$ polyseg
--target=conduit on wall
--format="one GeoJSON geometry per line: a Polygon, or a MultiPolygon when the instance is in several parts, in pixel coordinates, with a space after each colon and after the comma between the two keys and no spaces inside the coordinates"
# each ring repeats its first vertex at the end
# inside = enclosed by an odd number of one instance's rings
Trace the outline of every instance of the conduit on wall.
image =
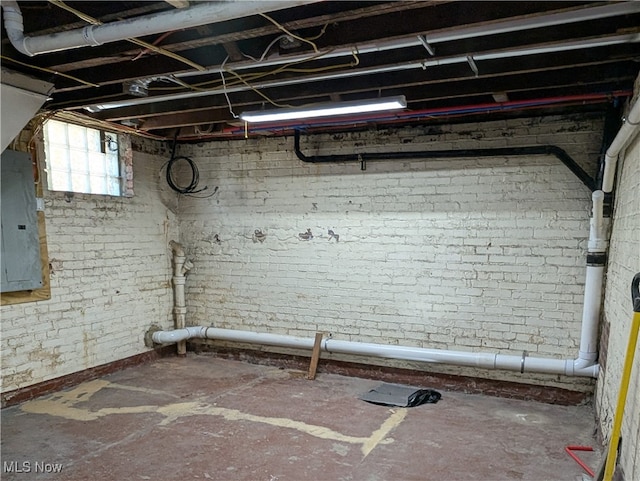
{"type": "Polygon", "coordinates": [[[307,156],[300,150],[300,132],[297,128],[294,132],[294,151],[299,160],[310,163],[366,162],[370,160],[392,160],[446,158],[464,158],[483,157],[516,156],[549,155],[556,157],[566,166],[593,192],[596,187],[595,180],[585,172],[579,164],[562,148],[552,145],[494,148],[458,149],[419,151],[384,152],[349,154],[341,155],[307,156]]]}

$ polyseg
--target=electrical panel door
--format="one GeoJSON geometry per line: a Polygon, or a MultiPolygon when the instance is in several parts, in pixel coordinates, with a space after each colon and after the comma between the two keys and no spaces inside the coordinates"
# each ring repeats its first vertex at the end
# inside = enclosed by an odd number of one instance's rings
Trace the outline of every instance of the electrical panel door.
{"type": "Polygon", "coordinates": [[[1,292],[10,292],[37,289],[43,286],[37,218],[37,206],[34,187],[33,168],[31,157],[27,153],[5,150],[0,157],[1,177],[1,250],[0,254],[1,274],[1,292]]]}

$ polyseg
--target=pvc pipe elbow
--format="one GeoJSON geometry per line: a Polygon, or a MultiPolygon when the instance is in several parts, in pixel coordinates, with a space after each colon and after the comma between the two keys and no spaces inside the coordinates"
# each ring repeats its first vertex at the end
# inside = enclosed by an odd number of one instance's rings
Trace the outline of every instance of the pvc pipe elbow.
{"type": "Polygon", "coordinates": [[[24,26],[22,13],[16,1],[6,1],[2,3],[4,19],[4,25],[9,39],[14,48],[25,55],[34,56],[34,54],[27,49],[26,44],[26,39],[24,36],[24,26]]]}
{"type": "Polygon", "coordinates": [[[175,256],[185,257],[185,252],[181,244],[172,240],[169,243],[169,245],[173,251],[175,256]]]}
{"type": "Polygon", "coordinates": [[[186,260],[183,265],[181,269],[181,272],[183,276],[193,268],[194,266],[193,262],[190,260],[186,260]]]}
{"type": "Polygon", "coordinates": [[[572,375],[579,376],[597,378],[599,374],[600,366],[599,364],[593,361],[589,361],[584,359],[579,358],[573,361],[573,366],[572,375]]]}

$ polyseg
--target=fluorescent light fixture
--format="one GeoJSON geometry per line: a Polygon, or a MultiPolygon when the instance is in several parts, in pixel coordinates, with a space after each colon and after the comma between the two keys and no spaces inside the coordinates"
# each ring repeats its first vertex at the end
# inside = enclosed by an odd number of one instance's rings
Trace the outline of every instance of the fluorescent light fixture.
{"type": "Polygon", "coordinates": [[[244,112],[239,117],[246,122],[274,122],[288,120],[298,120],[322,117],[327,117],[383,111],[404,109],[407,106],[405,96],[381,98],[361,101],[340,102],[313,104],[303,107],[261,111],[244,112]]]}

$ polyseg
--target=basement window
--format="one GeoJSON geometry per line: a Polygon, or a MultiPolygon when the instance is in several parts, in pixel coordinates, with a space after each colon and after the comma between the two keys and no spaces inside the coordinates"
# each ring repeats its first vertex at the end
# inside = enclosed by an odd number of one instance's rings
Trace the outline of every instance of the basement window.
{"type": "Polygon", "coordinates": [[[48,120],[44,125],[44,131],[46,166],[49,190],[58,191],[119,196],[123,195],[121,167],[118,138],[117,133],[104,131],[55,120],[48,120]]]}

